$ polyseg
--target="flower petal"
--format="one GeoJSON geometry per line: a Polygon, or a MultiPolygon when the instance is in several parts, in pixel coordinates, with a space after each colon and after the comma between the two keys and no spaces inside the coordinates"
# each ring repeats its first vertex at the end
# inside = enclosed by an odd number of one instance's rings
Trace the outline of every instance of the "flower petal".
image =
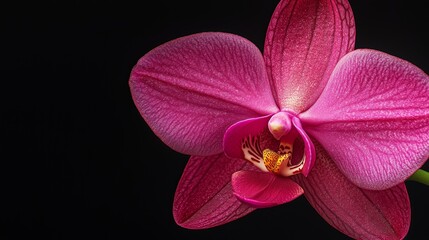
{"type": "Polygon", "coordinates": [[[315,148],[310,138],[304,130],[303,131],[302,125],[299,119],[300,118],[294,117],[292,121],[294,125],[301,137],[303,141],[304,145],[304,153],[305,161],[302,172],[303,175],[306,176],[308,175],[311,169],[314,165],[315,163],[316,153],[315,148]]]}
{"type": "Polygon", "coordinates": [[[132,71],[129,83],[134,102],[142,116],[158,137],[173,149],[182,153],[192,155],[209,155],[221,152],[223,135],[227,127],[240,120],[278,111],[271,92],[262,56],[258,48],[246,39],[235,35],[224,33],[201,33],[180,38],[164,44],[154,49],[142,57],[132,71]]]}
{"type": "Polygon", "coordinates": [[[256,171],[238,171],[232,175],[232,185],[234,193],[237,198],[255,208],[262,208],[271,207],[286,203],[291,201],[302,195],[303,191],[301,187],[289,178],[276,176],[271,173],[256,171]]]}
{"type": "Polygon", "coordinates": [[[264,55],[267,66],[268,73],[271,79],[277,102],[280,107],[300,112],[308,108],[315,101],[322,91],[331,73],[339,59],[348,52],[354,49],[355,33],[354,17],[349,4],[346,0],[322,0],[318,1],[310,0],[283,0],[277,6],[270,22],[265,42],[264,55]]]}
{"type": "Polygon", "coordinates": [[[361,189],[348,180],[341,172],[319,144],[315,144],[318,153],[316,162],[314,167],[308,176],[297,175],[293,178],[304,190],[304,195],[319,214],[331,225],[343,233],[354,239],[403,239],[409,229],[411,218],[411,211],[409,198],[405,184],[401,183],[389,189],[378,191],[361,189]]]}
{"type": "Polygon", "coordinates": [[[246,215],[255,209],[241,202],[234,196],[231,185],[231,174],[242,169],[255,169],[252,165],[243,160],[230,159],[221,154],[207,157],[198,157],[192,156],[187,164],[179,183],[174,197],[173,212],[174,218],[177,224],[185,228],[194,229],[201,229],[208,228],[224,224],[246,215]]]}
{"type": "Polygon", "coordinates": [[[343,58],[335,70],[325,90],[315,104],[306,112],[300,115],[304,129],[321,143],[344,174],[353,182],[362,188],[378,190],[389,188],[405,180],[419,168],[423,165],[429,156],[429,76],[412,64],[388,54],[373,50],[356,50],[343,58]]]}

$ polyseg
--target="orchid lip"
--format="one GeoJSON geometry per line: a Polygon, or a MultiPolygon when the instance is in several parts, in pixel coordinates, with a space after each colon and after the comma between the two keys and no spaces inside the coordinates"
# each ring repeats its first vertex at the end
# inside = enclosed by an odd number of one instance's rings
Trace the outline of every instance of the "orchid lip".
{"type": "MultiPolygon", "coordinates": [[[[303,153],[299,161],[293,161],[294,144],[295,144],[298,137],[302,137],[301,132],[296,128],[302,126],[296,126],[295,122],[300,120],[293,114],[283,111],[273,115],[268,123],[268,129],[274,138],[279,141],[279,145],[278,149],[262,148],[261,143],[260,136],[254,136],[250,135],[242,140],[242,148],[244,159],[252,163],[264,172],[270,172],[282,176],[287,177],[302,173],[308,158],[308,150],[303,153]]],[[[314,146],[310,141],[308,145],[314,146]]],[[[304,141],[309,141],[308,139],[304,139],[304,141]]],[[[309,170],[304,174],[307,175],[309,170]]]]}

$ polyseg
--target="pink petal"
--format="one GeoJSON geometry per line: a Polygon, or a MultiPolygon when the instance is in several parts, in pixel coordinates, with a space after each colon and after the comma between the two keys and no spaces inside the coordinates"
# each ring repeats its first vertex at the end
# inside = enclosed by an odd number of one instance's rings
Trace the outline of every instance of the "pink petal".
{"type": "Polygon", "coordinates": [[[132,71],[129,83],[134,102],[142,116],[158,137],[173,149],[182,153],[192,155],[207,155],[216,154],[222,151],[222,138],[227,127],[240,120],[278,111],[271,92],[262,55],[257,47],[246,39],[235,35],[223,33],[201,33],[180,38],[164,44],[154,49],[142,57],[132,71]]]}
{"type": "Polygon", "coordinates": [[[192,156],[186,166],[177,188],[174,200],[173,209],[174,218],[178,225],[191,229],[198,229],[209,228],[227,223],[242,217],[253,211],[255,209],[241,202],[234,196],[231,185],[231,174],[242,169],[255,169],[252,165],[243,160],[235,160],[227,158],[222,154],[207,157],[198,157],[192,156]]]}
{"type": "Polygon", "coordinates": [[[316,153],[315,148],[310,138],[307,134],[303,129],[301,123],[297,117],[296,117],[292,119],[293,123],[300,135],[303,140],[304,146],[304,155],[306,160],[305,161],[303,168],[302,175],[307,176],[314,165],[315,163],[316,153]]]}
{"type": "Polygon", "coordinates": [[[253,207],[258,208],[272,207],[275,206],[292,201],[303,194],[303,189],[297,184],[289,178],[281,177],[275,175],[271,173],[256,171],[238,171],[232,175],[232,185],[234,193],[237,198],[253,207]]]}
{"type": "Polygon", "coordinates": [[[354,239],[403,239],[407,233],[409,229],[411,218],[411,211],[409,198],[405,184],[401,183],[389,189],[378,191],[361,189],[348,180],[339,170],[320,145],[315,144],[318,154],[315,166],[306,179],[301,174],[293,178],[303,187],[305,196],[309,202],[324,219],[331,225],[343,233],[354,239]]]}
{"type": "Polygon", "coordinates": [[[363,188],[378,190],[389,188],[405,180],[419,168],[423,165],[429,156],[429,76],[410,63],[385,53],[372,50],[356,50],[343,58],[334,72],[325,90],[315,104],[306,112],[300,115],[305,130],[319,141],[324,147],[343,173],[353,182],[363,188]]]}
{"type": "Polygon", "coordinates": [[[264,55],[269,75],[271,79],[277,102],[280,107],[300,112],[308,108],[315,101],[322,91],[331,73],[339,59],[354,48],[355,36],[355,29],[353,13],[348,2],[344,0],[333,1],[329,0],[316,1],[312,0],[283,0],[277,6],[270,22],[265,42],[264,55]]]}

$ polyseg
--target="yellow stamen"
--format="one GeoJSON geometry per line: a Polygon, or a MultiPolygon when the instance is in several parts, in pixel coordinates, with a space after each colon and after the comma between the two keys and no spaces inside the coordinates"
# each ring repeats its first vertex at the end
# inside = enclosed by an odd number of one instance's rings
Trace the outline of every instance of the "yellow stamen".
{"type": "Polygon", "coordinates": [[[263,152],[263,157],[264,163],[268,171],[272,172],[277,174],[280,173],[280,168],[282,164],[286,159],[288,163],[291,159],[292,155],[291,153],[279,154],[269,149],[265,149],[263,152]]]}
{"type": "Polygon", "coordinates": [[[305,162],[305,158],[304,156],[298,164],[292,165],[292,160],[293,144],[289,143],[292,141],[281,141],[278,150],[274,151],[268,148],[263,150],[261,149],[259,137],[254,137],[250,136],[242,140],[242,149],[245,159],[252,163],[261,170],[265,172],[269,172],[286,177],[292,176],[301,173],[305,162]]]}

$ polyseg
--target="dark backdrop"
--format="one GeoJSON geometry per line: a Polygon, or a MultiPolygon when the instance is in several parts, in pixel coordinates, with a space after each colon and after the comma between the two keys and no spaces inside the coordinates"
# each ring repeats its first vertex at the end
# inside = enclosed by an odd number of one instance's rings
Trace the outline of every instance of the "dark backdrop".
{"type": "MultiPolygon", "coordinates": [[[[1,57],[2,61],[0,129],[1,143],[0,179],[1,199],[0,211],[1,239],[88,239],[231,239],[235,237],[273,239],[279,236],[283,239],[298,239],[315,234],[318,239],[348,239],[324,221],[302,197],[286,205],[256,211],[241,219],[213,229],[195,231],[177,227],[172,216],[172,202],[176,186],[188,157],[176,153],[161,143],[150,130],[137,111],[131,99],[127,81],[131,69],[140,57],[153,48],[165,42],[181,36],[204,31],[221,31],[234,33],[249,39],[262,50],[266,28],[278,0],[240,0],[192,1],[143,1],[133,3],[122,1],[71,1],[61,4],[56,1],[35,4],[21,3],[2,7],[1,22],[1,57]],[[160,162],[169,164],[161,169],[160,162]]],[[[410,61],[429,73],[427,26],[429,19],[423,1],[362,1],[352,0],[351,4],[355,15],[357,31],[356,47],[378,49],[410,61]]],[[[429,211],[429,187],[407,181],[412,207],[412,221],[408,239],[420,239],[427,231],[426,215],[429,211]]]]}

